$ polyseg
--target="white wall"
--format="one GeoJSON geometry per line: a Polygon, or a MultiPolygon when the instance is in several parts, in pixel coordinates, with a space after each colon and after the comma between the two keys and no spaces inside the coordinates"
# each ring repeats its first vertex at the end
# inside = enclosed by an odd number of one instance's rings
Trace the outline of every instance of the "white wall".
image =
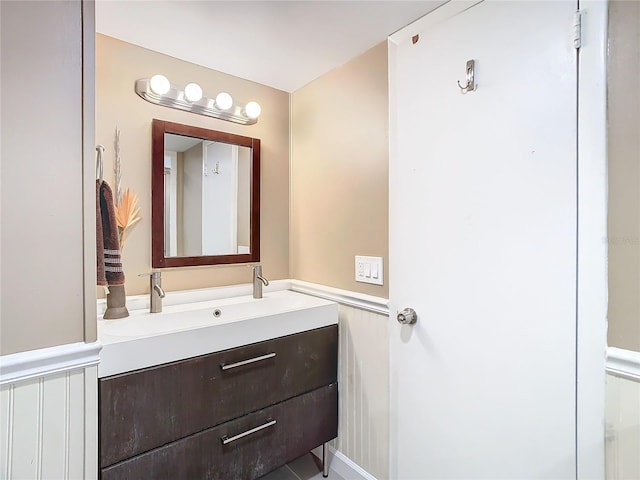
{"type": "Polygon", "coordinates": [[[59,480],[66,479],[89,479],[97,477],[97,455],[91,452],[92,448],[97,450],[97,407],[95,411],[95,419],[84,414],[86,402],[97,404],[97,367],[93,366],[4,385],[0,389],[0,423],[1,427],[0,454],[0,479],[13,479],[46,478],[59,480]],[[88,426],[93,432],[93,438],[84,437],[88,426]],[[85,447],[90,455],[85,457],[85,447]]]}
{"type": "Polygon", "coordinates": [[[634,480],[640,478],[640,379],[635,381],[607,374],[606,400],[606,480],[634,480]]]}
{"type": "Polygon", "coordinates": [[[331,445],[378,479],[389,479],[389,367],[388,316],[367,311],[350,306],[340,305],[339,314],[339,436],[331,445]]]}
{"type": "Polygon", "coordinates": [[[97,438],[98,428],[97,415],[98,403],[97,366],[100,348],[99,343],[77,343],[3,356],[0,365],[0,479],[17,480],[34,478],[67,479],[92,479],[97,477],[97,438]]]}

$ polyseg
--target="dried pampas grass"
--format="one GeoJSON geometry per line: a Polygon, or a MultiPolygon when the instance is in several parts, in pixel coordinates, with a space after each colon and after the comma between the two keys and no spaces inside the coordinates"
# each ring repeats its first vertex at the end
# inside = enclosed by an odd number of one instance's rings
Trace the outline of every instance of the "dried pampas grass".
{"type": "Polygon", "coordinates": [[[142,219],[139,215],[140,209],[137,205],[138,201],[137,195],[129,189],[126,189],[121,198],[115,207],[116,218],[117,222],[120,245],[120,249],[123,250],[127,233],[135,224],[142,219]]]}

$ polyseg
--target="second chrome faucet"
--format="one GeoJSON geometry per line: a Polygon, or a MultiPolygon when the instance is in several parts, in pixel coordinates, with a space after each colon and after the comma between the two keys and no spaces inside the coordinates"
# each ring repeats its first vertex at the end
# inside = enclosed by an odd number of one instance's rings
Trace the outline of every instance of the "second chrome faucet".
{"type": "Polygon", "coordinates": [[[253,265],[253,298],[258,299],[262,298],[262,289],[263,285],[268,287],[269,282],[266,278],[262,276],[262,265],[253,265]]]}
{"type": "Polygon", "coordinates": [[[141,274],[139,276],[150,276],[150,313],[158,313],[162,312],[162,300],[165,296],[165,292],[161,285],[161,272],[157,271],[151,273],[141,274]]]}

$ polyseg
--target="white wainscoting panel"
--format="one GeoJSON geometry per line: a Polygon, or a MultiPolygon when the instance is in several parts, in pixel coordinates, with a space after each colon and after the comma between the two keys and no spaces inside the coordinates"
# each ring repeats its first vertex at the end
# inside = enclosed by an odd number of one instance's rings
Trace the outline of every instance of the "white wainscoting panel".
{"type": "Polygon", "coordinates": [[[332,442],[332,446],[377,479],[387,479],[389,474],[389,387],[388,316],[341,304],[339,311],[339,411],[340,415],[338,438],[332,442]]]}
{"type": "Polygon", "coordinates": [[[609,374],[606,381],[606,480],[633,480],[640,479],[640,382],[621,376],[609,374]]]}
{"type": "MultiPolygon", "coordinates": [[[[85,422],[86,405],[97,400],[96,395],[87,387],[96,388],[97,367],[91,366],[2,385],[0,389],[1,428],[0,457],[0,478],[8,480],[37,479],[88,479],[97,477],[96,462],[94,458],[97,454],[89,449],[85,450],[85,434],[88,446],[96,447],[97,419],[85,422]],[[87,426],[92,432],[85,432],[87,426]]],[[[92,411],[97,415],[97,406],[92,411]]]]}

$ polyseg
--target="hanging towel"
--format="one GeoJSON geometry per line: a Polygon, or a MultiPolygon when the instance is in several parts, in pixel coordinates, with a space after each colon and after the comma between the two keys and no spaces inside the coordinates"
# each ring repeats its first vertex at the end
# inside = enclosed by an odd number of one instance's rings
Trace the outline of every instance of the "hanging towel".
{"type": "Polygon", "coordinates": [[[97,285],[104,286],[110,286],[123,285],[125,280],[124,274],[121,261],[121,255],[118,236],[118,230],[112,191],[106,181],[96,180],[96,243],[97,265],[97,285]]]}

